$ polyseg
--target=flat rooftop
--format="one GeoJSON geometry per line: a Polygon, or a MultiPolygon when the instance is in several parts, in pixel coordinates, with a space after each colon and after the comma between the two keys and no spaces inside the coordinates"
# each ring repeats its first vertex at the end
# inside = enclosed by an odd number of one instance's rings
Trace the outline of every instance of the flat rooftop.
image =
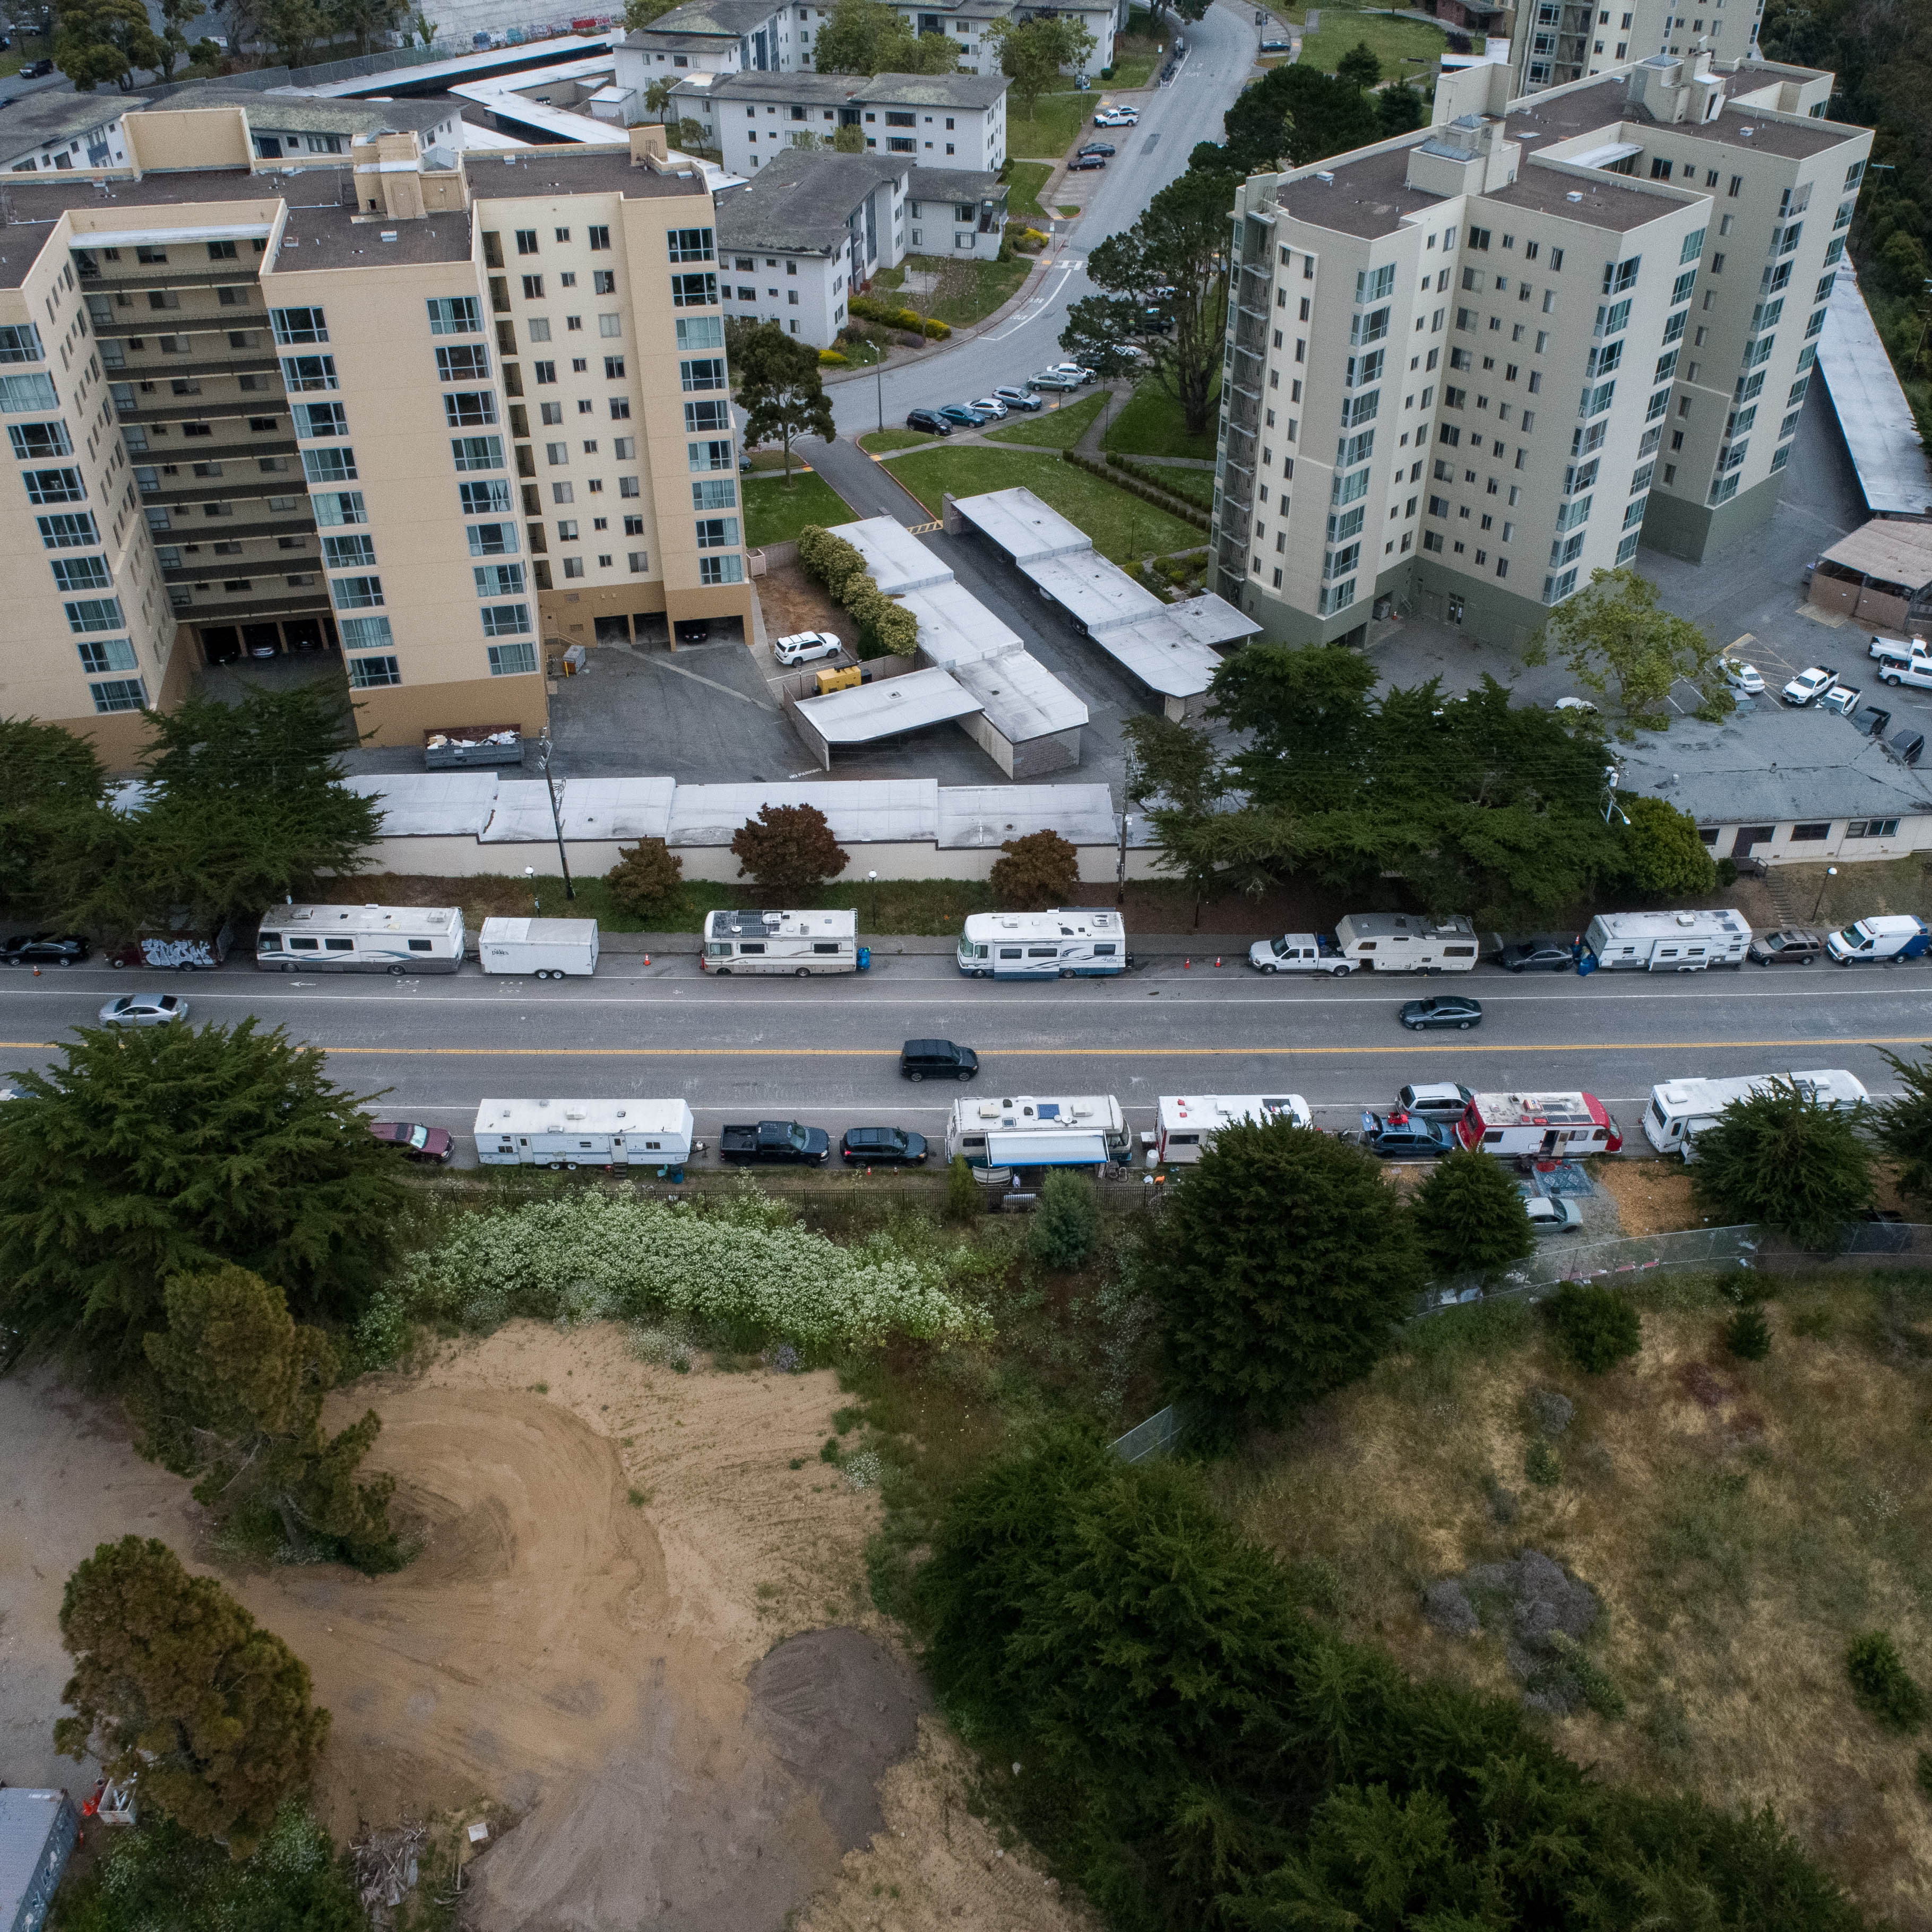
{"type": "Polygon", "coordinates": [[[952,674],[958,685],[976,701],[989,722],[1010,743],[1016,744],[1084,727],[1089,722],[1088,707],[1053,674],[1024,650],[1018,650],[954,665],[952,674]]]}
{"type": "Polygon", "coordinates": [[[265,272],[330,270],[406,263],[469,262],[472,257],[471,213],[457,210],[416,219],[381,222],[371,219],[356,220],[354,206],[337,205],[290,208],[279,245],[265,265],[265,272]]]}
{"type": "MultiPolygon", "coordinates": [[[[1656,124],[1630,113],[1626,74],[1620,72],[1532,95],[1514,106],[1506,117],[1506,138],[1523,143],[1526,160],[1533,147],[1628,123],[1629,137],[1640,140],[1656,124]]],[[[1702,123],[1690,122],[1669,124],[1669,134],[1726,146],[1803,158],[1858,138],[1864,130],[1810,117],[1786,118],[1728,103],[1715,120],[1702,123]]],[[[1763,85],[1768,76],[1752,76],[1740,92],[1763,85]]]]}
{"type": "Polygon", "coordinates": [[[694,162],[688,172],[664,173],[632,163],[624,130],[612,129],[614,145],[603,148],[586,146],[529,147],[482,155],[466,152],[461,158],[476,197],[520,196],[548,194],[614,194],[638,199],[704,195],[707,192],[704,176],[694,162]]]}
{"type": "Polygon", "coordinates": [[[1862,296],[1849,256],[1839,262],[1818,344],[1817,368],[1824,380],[1868,508],[1874,515],[1915,518],[1932,512],[1932,466],[1912,410],[1862,296]]]}
{"type": "Polygon", "coordinates": [[[1019,649],[1024,640],[963,586],[950,580],[897,593],[900,602],[918,622],[918,650],[929,662],[951,669],[1019,649]]]}
{"type": "Polygon", "coordinates": [[[383,814],[380,836],[480,836],[489,824],[495,808],[500,782],[493,772],[350,776],[342,779],[346,788],[376,802],[383,814]]]}
{"type": "Polygon", "coordinates": [[[1082,553],[1058,555],[1022,563],[1019,568],[1042,591],[1067,611],[1082,627],[1095,637],[1156,614],[1166,608],[1160,598],[1091,549],[1082,553]]]}
{"type": "MultiPolygon", "coordinates": [[[[610,840],[666,837],[676,784],[668,778],[565,778],[558,784],[558,814],[565,838],[572,840],[610,840]]],[[[548,789],[542,782],[500,777],[490,822],[479,836],[482,843],[552,842],[556,835],[548,789]]]]}
{"type": "Polygon", "coordinates": [[[926,668],[802,700],[796,707],[799,715],[830,746],[858,745],[978,713],[982,706],[944,669],[926,668]]]}
{"type": "Polygon", "coordinates": [[[800,782],[677,786],[668,842],[674,845],[728,845],[736,831],[765,806],[811,805],[825,814],[833,835],[841,842],[934,842],[937,836],[938,786],[934,781],[913,779],[800,782]]]}
{"type": "Polygon", "coordinates": [[[1031,491],[1021,486],[955,500],[957,512],[1014,561],[1020,564],[1091,548],[1091,538],[1031,491]]]}
{"type": "Polygon", "coordinates": [[[898,596],[908,591],[952,581],[955,573],[931,550],[896,519],[882,515],[832,527],[829,532],[853,544],[860,553],[880,591],[889,596],[898,596]]]}
{"type": "MultiPolygon", "coordinates": [[[[1102,844],[1118,838],[1118,827],[1112,792],[1104,784],[943,788],[939,792],[938,844],[944,849],[997,849],[1006,842],[1049,830],[1078,844],[1102,844]]],[[[1130,831],[1142,831],[1145,815],[1142,814],[1130,831]]]]}

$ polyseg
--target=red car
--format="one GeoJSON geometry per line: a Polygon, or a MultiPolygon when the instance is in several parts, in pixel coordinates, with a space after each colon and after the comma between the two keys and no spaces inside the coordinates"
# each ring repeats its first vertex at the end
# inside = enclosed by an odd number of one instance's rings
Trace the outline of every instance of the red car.
{"type": "Polygon", "coordinates": [[[398,1149],[405,1157],[415,1162],[448,1165],[454,1156],[454,1137],[446,1129],[404,1122],[374,1122],[370,1129],[376,1140],[398,1149]]]}

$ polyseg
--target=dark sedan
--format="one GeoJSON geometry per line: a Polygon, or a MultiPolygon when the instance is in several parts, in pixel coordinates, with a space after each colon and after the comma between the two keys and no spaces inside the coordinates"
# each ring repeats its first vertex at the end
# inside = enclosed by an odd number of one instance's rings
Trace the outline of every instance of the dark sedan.
{"type": "Polygon", "coordinates": [[[448,1130],[412,1123],[379,1121],[370,1124],[371,1136],[381,1144],[396,1148],[406,1159],[419,1162],[447,1165],[454,1156],[454,1138],[448,1130]]]}
{"type": "Polygon", "coordinates": [[[1464,1030],[1481,1023],[1483,1010],[1478,1002],[1466,996],[1447,994],[1408,1001],[1401,1008],[1400,1019],[1406,1028],[1415,1030],[1450,1028],[1464,1030]]]}
{"type": "Polygon", "coordinates": [[[942,436],[950,436],[952,432],[952,424],[939,413],[924,409],[916,409],[910,411],[906,419],[906,427],[910,430],[942,436]]]}
{"type": "Polygon", "coordinates": [[[1532,970],[1564,971],[1573,970],[1576,962],[1570,946],[1551,940],[1512,944],[1502,948],[1498,963],[1506,970],[1515,974],[1532,970]]]}
{"type": "Polygon", "coordinates": [[[1784,928],[1754,937],[1748,948],[1747,957],[1762,966],[1784,964],[1811,964],[1825,953],[1825,936],[1814,930],[1784,928]]]}
{"type": "Polygon", "coordinates": [[[1082,154],[1067,164],[1067,172],[1103,170],[1108,165],[1106,157],[1096,154],[1082,154]]]}
{"type": "Polygon", "coordinates": [[[1084,146],[1078,151],[1080,157],[1096,155],[1111,158],[1118,152],[1113,144],[1102,141],[1094,141],[1084,146]]]}
{"type": "Polygon", "coordinates": [[[0,948],[0,960],[8,964],[26,966],[52,964],[68,966],[86,961],[91,950],[89,942],[83,936],[42,934],[10,937],[0,948]]]}
{"type": "Polygon", "coordinates": [[[840,1150],[842,1160],[848,1165],[919,1165],[926,1161],[928,1149],[926,1138],[919,1134],[891,1126],[854,1128],[842,1136],[840,1150]]]}
{"type": "Polygon", "coordinates": [[[1450,1152],[1456,1144],[1449,1129],[1441,1124],[1398,1112],[1384,1115],[1364,1111],[1362,1114],[1361,1145],[1382,1157],[1438,1158],[1450,1152]]]}

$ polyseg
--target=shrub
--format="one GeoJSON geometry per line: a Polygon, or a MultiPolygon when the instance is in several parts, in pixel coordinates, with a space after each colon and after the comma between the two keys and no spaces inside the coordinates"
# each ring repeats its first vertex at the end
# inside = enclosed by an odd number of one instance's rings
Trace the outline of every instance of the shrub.
{"type": "Polygon", "coordinates": [[[682,908],[682,858],[670,852],[664,840],[642,838],[634,846],[620,850],[619,861],[604,877],[614,902],[626,913],[647,920],[669,916],[682,908]]]}
{"type": "Polygon", "coordinates": [[[982,1210],[982,1192],[967,1160],[962,1156],[955,1156],[950,1163],[946,1199],[946,1218],[957,1222],[970,1222],[977,1220],[982,1210]]]}
{"type": "Polygon", "coordinates": [[[1600,1375],[1639,1350],[1641,1336],[1641,1318],[1634,1305],[1614,1290],[1570,1281],[1563,1284],[1546,1306],[1555,1323],[1560,1345],[1572,1361],[1586,1372],[1600,1375]]]}
{"type": "Polygon", "coordinates": [[[848,313],[910,334],[915,337],[942,341],[950,337],[950,326],[936,319],[922,317],[908,307],[890,304],[876,297],[856,296],[848,298],[848,313]]]}
{"type": "Polygon", "coordinates": [[[824,813],[814,806],[764,806],[734,836],[730,850],[740,862],[740,876],[749,876],[762,888],[793,897],[836,877],[846,866],[849,856],[836,842],[824,813]]]}
{"type": "Polygon", "coordinates": [[[1046,1178],[1039,1207],[1029,1230],[1029,1249],[1036,1258],[1055,1270],[1068,1270],[1080,1267],[1091,1255],[1098,1235],[1098,1213],[1092,1184],[1084,1177],[1065,1170],[1056,1170],[1046,1178]]]}
{"type": "Polygon", "coordinates": [[[1763,1310],[1754,1305],[1738,1309],[1725,1326],[1725,1342],[1728,1352],[1736,1359],[1755,1361],[1764,1359],[1770,1352],[1772,1340],[1771,1328],[1763,1310]]]}
{"type": "Polygon", "coordinates": [[[1903,1734],[1917,1730],[1924,1721],[1928,1708],[1926,1694],[1906,1670],[1892,1637],[1883,1631],[1866,1633],[1852,1639],[1846,1652],[1846,1669],[1857,1700],[1882,1728],[1903,1734]]]}
{"type": "Polygon", "coordinates": [[[847,366],[849,363],[849,358],[838,351],[830,348],[820,350],[818,359],[822,366],[847,366]]]}
{"type": "Polygon", "coordinates": [[[1480,1151],[1460,1148],[1435,1165],[1412,1202],[1416,1228],[1425,1252],[1438,1271],[1494,1270],[1524,1258],[1532,1251],[1536,1239],[1514,1180],[1504,1163],[1480,1151]]]}
{"type": "Polygon", "coordinates": [[[1004,842],[1000,849],[1004,855],[992,867],[989,883],[1002,909],[1037,911],[1068,904],[1078,882],[1079,859],[1077,848],[1053,831],[1044,830],[1004,842]]]}
{"type": "Polygon", "coordinates": [[[1561,1480],[1563,1468],[1559,1457],[1547,1442],[1538,1438],[1530,1445],[1525,1456],[1525,1473],[1528,1480],[1538,1487],[1553,1488],[1561,1480]]]}

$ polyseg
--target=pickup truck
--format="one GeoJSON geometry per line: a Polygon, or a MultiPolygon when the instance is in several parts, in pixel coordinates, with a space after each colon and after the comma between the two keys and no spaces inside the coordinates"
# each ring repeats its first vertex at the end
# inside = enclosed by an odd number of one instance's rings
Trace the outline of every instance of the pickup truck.
{"type": "Polygon", "coordinates": [[[1893,686],[1904,686],[1922,689],[1932,689],[1932,655],[1901,659],[1892,658],[1882,662],[1876,674],[1879,682],[1893,686]]]}
{"type": "Polygon", "coordinates": [[[1270,940],[1258,940],[1250,949],[1249,964],[1264,974],[1302,972],[1345,976],[1351,971],[1351,962],[1342,956],[1332,935],[1291,932],[1270,940]]]}
{"type": "Polygon", "coordinates": [[[725,1124],[720,1132],[720,1157],[727,1162],[760,1162],[820,1165],[828,1160],[832,1146],[826,1132],[793,1121],[765,1120],[751,1124],[725,1124]]]}
{"type": "Polygon", "coordinates": [[[1869,656],[1882,664],[1892,662],[1901,663],[1917,668],[1932,662],[1932,650],[1923,638],[1898,638],[1874,634],[1869,637],[1869,656]]]}

